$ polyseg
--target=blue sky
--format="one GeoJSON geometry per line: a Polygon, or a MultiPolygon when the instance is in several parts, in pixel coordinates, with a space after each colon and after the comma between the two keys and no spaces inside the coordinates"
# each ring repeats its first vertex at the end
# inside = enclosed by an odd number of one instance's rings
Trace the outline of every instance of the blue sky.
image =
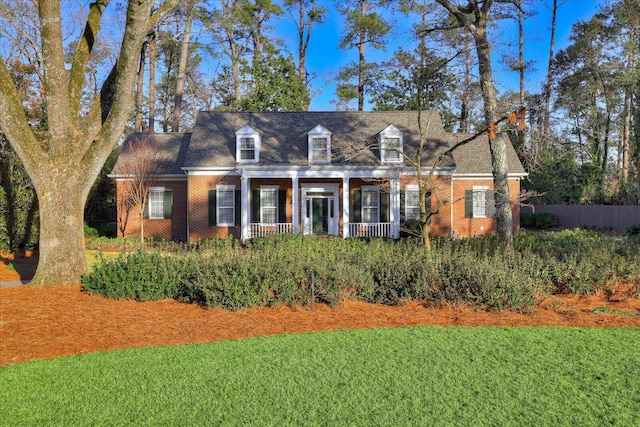
{"type": "MultiPolygon", "coordinates": [[[[355,48],[344,50],[339,49],[339,41],[342,33],[343,19],[335,8],[336,1],[328,0],[319,0],[319,4],[330,9],[328,16],[323,24],[314,28],[308,52],[307,65],[309,72],[315,75],[311,83],[314,92],[310,109],[315,111],[326,110],[335,110],[335,85],[332,81],[334,73],[342,66],[352,61],[357,61],[357,52],[355,48]]],[[[525,58],[535,62],[533,70],[529,73],[527,90],[537,92],[546,75],[550,36],[552,0],[533,0],[533,4],[537,9],[537,13],[525,20],[525,35],[527,39],[525,47],[525,58]]],[[[511,49],[517,53],[517,22],[513,20],[503,20],[497,28],[491,30],[492,38],[502,43],[494,45],[493,55],[495,79],[498,90],[517,90],[519,85],[517,73],[505,72],[505,66],[499,62],[503,52],[511,49]]],[[[597,0],[559,0],[561,5],[558,11],[556,34],[556,52],[568,45],[572,24],[579,20],[587,20],[593,16],[601,2],[597,0]]],[[[411,36],[406,23],[396,22],[386,50],[378,51],[368,48],[367,60],[378,61],[389,59],[398,46],[412,46],[411,36]]],[[[276,23],[276,35],[284,39],[285,43],[297,56],[297,32],[287,12],[276,23]]]]}

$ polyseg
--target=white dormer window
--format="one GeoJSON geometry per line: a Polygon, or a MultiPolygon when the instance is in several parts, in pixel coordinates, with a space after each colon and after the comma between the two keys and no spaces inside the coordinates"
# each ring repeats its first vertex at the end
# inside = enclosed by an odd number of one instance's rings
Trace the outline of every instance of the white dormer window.
{"type": "Polygon", "coordinates": [[[236,132],[236,160],[240,163],[255,163],[259,161],[260,145],[260,136],[257,131],[248,125],[245,126],[236,132]]]}
{"type": "Polygon", "coordinates": [[[331,132],[322,126],[318,125],[308,133],[308,143],[309,163],[329,163],[331,160],[331,132]]]}
{"type": "Polygon", "coordinates": [[[401,163],[403,160],[402,154],[403,150],[403,134],[398,128],[393,125],[390,125],[378,134],[379,139],[381,158],[381,163],[401,163]]]}

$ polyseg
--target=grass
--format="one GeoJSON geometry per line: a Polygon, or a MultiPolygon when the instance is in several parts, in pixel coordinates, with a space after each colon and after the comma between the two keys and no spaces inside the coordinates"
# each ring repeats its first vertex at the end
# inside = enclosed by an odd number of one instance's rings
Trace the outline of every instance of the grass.
{"type": "Polygon", "coordinates": [[[376,329],[288,335],[216,343],[116,351],[17,364],[0,369],[0,425],[354,425],[364,426],[383,425],[576,425],[587,426],[614,425],[640,425],[640,329],[413,327],[397,329],[376,329]]]}

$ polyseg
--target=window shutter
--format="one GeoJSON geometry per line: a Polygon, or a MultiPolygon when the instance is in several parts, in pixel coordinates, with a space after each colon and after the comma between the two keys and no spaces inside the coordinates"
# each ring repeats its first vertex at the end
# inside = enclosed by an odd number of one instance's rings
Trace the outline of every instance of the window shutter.
{"type": "Polygon", "coordinates": [[[148,195],[146,202],[144,206],[143,213],[143,219],[148,219],[149,217],[149,210],[150,198],[148,195]]]}
{"type": "Polygon", "coordinates": [[[251,211],[251,222],[254,223],[259,223],[261,219],[260,216],[260,190],[252,190],[251,211]]]}
{"type": "Polygon", "coordinates": [[[380,193],[380,212],[379,221],[382,222],[389,222],[389,210],[390,194],[388,193],[380,193]]]}
{"type": "Polygon", "coordinates": [[[235,199],[234,203],[235,213],[235,226],[241,226],[241,208],[242,210],[241,203],[241,190],[235,190],[235,199]]]}
{"type": "Polygon", "coordinates": [[[209,222],[209,226],[216,226],[217,224],[216,199],[217,195],[216,194],[216,190],[209,190],[208,195],[208,210],[209,222]]]}
{"type": "Polygon", "coordinates": [[[432,210],[431,211],[432,194],[431,192],[427,192],[425,200],[425,204],[427,217],[428,219],[426,224],[431,225],[431,219],[432,219],[430,215],[432,210]]]}
{"type": "Polygon", "coordinates": [[[465,218],[472,218],[473,216],[473,190],[465,190],[465,218]]]}
{"type": "Polygon", "coordinates": [[[485,193],[486,199],[486,205],[485,203],[486,209],[486,217],[492,218],[495,217],[496,213],[495,198],[495,191],[491,190],[487,190],[485,193]]]}
{"type": "Polygon", "coordinates": [[[286,210],[287,194],[286,190],[279,190],[279,195],[278,193],[279,198],[278,203],[278,222],[281,223],[286,223],[286,210]]]}
{"type": "Polygon", "coordinates": [[[164,219],[171,219],[172,217],[172,206],[173,202],[172,191],[168,190],[164,190],[164,198],[163,203],[164,213],[163,215],[164,219]]]}
{"type": "Polygon", "coordinates": [[[405,208],[405,195],[406,189],[405,192],[400,191],[400,220],[401,222],[405,222],[406,221],[405,208]]]}
{"type": "Polygon", "coordinates": [[[361,189],[357,189],[355,190],[354,191],[353,199],[354,211],[354,222],[358,223],[362,221],[361,209],[362,201],[362,193],[361,189]]]}

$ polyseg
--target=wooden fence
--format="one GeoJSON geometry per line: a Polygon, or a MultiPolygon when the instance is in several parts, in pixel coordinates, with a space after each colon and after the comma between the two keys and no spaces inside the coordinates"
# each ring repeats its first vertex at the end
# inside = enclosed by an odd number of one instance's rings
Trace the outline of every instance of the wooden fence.
{"type": "Polygon", "coordinates": [[[630,225],[640,224],[640,206],[602,205],[536,205],[534,206],[523,206],[520,212],[533,212],[537,213],[546,212],[552,213],[559,222],[560,227],[573,228],[591,228],[605,230],[609,229],[619,232],[624,232],[630,225]]]}

